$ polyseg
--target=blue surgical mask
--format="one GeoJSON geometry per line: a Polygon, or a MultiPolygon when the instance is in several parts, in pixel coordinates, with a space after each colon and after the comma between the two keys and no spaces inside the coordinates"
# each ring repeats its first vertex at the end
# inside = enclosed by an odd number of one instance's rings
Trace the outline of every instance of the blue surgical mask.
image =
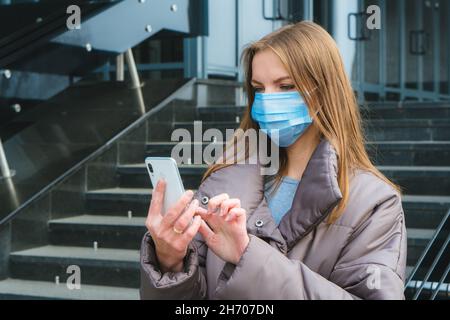
{"type": "Polygon", "coordinates": [[[293,144],[305,131],[313,121],[308,112],[308,108],[301,95],[296,91],[291,92],[273,93],[268,94],[260,93],[256,93],[251,112],[252,117],[259,125],[262,131],[268,135],[274,143],[277,143],[276,134],[278,132],[278,145],[281,147],[287,147],[293,144]]]}

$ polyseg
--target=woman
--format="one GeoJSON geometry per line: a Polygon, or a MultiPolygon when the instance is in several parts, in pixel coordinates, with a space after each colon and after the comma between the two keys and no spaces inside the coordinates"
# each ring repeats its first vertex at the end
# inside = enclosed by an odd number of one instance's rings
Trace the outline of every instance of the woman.
{"type": "Polygon", "coordinates": [[[261,173],[259,164],[215,164],[209,168],[197,192],[187,191],[176,205],[165,213],[160,212],[165,186],[162,180],[155,188],[146,225],[149,231],[143,239],[141,253],[141,298],[146,299],[403,299],[406,261],[406,232],[399,190],[373,166],[365,150],[359,110],[336,44],[326,31],[312,22],[302,22],[281,28],[247,47],[242,56],[246,76],[244,85],[248,96],[248,106],[240,127],[245,130],[262,129],[280,148],[280,164],[278,172],[273,179],[267,179],[261,173]],[[276,127],[279,131],[269,130],[276,127]]]}

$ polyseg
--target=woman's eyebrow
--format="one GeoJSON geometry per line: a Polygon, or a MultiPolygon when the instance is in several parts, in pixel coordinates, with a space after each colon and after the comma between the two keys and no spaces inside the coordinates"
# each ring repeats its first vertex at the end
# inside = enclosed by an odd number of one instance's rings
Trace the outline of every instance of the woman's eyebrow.
{"type": "MultiPolygon", "coordinates": [[[[287,79],[291,79],[290,76],[283,76],[285,77],[281,77],[275,80],[274,83],[278,83],[279,82],[287,79]]],[[[253,83],[262,84],[262,83],[256,80],[252,79],[251,82],[253,83]]]]}

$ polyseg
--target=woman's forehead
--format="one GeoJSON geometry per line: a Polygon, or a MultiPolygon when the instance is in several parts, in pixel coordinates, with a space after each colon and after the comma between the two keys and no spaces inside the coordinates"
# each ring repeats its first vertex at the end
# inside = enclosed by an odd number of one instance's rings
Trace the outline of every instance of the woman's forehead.
{"type": "Polygon", "coordinates": [[[278,56],[270,50],[263,50],[255,55],[252,62],[252,80],[256,82],[267,82],[269,81],[274,82],[284,80],[290,78],[288,73],[278,56]]]}

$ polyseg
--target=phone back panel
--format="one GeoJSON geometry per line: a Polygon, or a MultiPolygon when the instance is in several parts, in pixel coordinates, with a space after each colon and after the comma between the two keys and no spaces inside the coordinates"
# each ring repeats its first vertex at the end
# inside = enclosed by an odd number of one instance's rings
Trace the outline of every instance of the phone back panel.
{"type": "Polygon", "coordinates": [[[166,213],[168,208],[169,208],[176,203],[185,191],[183,185],[176,161],[172,158],[164,157],[149,157],[145,159],[145,161],[147,170],[150,176],[151,181],[154,189],[159,179],[163,178],[166,182],[166,187],[164,201],[163,210],[162,214],[166,213]]]}

